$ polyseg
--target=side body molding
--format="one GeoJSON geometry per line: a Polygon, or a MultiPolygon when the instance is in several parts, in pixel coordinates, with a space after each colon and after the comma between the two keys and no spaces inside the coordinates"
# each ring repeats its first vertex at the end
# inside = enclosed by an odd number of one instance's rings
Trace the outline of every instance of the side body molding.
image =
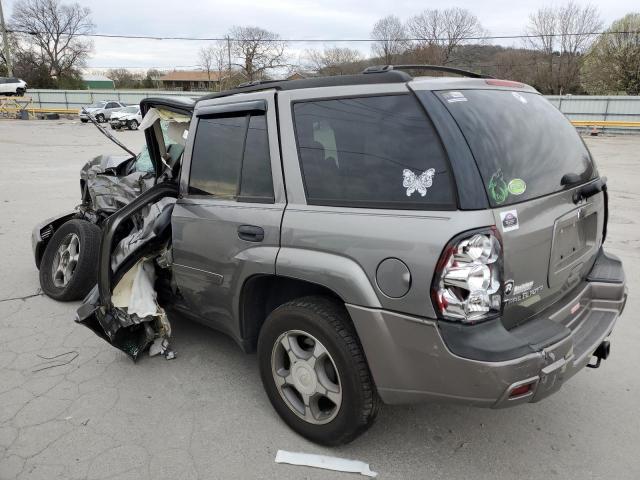
{"type": "Polygon", "coordinates": [[[294,278],[321,285],[333,291],[347,303],[372,308],[381,308],[380,302],[366,274],[360,265],[348,258],[334,254],[312,250],[288,247],[281,247],[276,263],[276,275],[294,278]]]}

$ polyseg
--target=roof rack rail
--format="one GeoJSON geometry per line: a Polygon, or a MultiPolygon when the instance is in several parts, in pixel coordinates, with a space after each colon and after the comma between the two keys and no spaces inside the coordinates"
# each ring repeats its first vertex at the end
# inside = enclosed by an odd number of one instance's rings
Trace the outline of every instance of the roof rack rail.
{"type": "Polygon", "coordinates": [[[379,73],[395,70],[425,70],[449,73],[453,73],[459,75],[472,78],[493,78],[493,77],[466,70],[451,67],[436,65],[383,65],[367,67],[362,73],[364,74],[379,73]]]}
{"type": "Polygon", "coordinates": [[[284,80],[257,80],[240,83],[237,87],[238,88],[244,88],[253,86],[264,85],[266,84],[279,82],[288,81],[287,79],[282,79],[284,80]]]}

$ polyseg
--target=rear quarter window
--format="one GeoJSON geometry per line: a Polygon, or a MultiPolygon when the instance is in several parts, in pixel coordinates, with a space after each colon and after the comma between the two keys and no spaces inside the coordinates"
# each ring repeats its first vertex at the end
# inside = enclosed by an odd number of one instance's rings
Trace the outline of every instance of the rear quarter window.
{"type": "Polygon", "coordinates": [[[433,126],[415,97],[407,94],[297,102],[293,106],[293,110],[298,151],[308,203],[319,205],[378,208],[438,210],[455,208],[455,198],[446,155],[433,126]]]}
{"type": "Polygon", "coordinates": [[[554,193],[568,187],[561,184],[562,177],[566,174],[576,174],[579,178],[579,183],[585,183],[595,177],[597,173],[589,152],[573,125],[552,105],[540,95],[533,93],[499,90],[462,90],[438,92],[438,96],[457,122],[470,147],[481,174],[491,205],[497,207],[516,203],[554,193]]]}

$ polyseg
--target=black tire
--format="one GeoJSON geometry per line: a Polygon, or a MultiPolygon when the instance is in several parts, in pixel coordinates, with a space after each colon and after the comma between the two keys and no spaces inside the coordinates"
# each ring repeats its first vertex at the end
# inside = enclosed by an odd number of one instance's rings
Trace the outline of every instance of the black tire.
{"type": "Polygon", "coordinates": [[[81,119],[81,122],[84,123],[88,123],[88,120],[86,119],[81,119]]]}
{"type": "Polygon", "coordinates": [[[104,114],[97,114],[95,118],[96,122],[100,123],[104,123],[106,120],[106,116],[105,118],[104,114]]]}
{"type": "Polygon", "coordinates": [[[64,301],[80,300],[86,296],[96,283],[97,279],[97,267],[101,238],[101,231],[99,227],[85,220],[72,219],[62,225],[55,233],[49,242],[43,255],[39,274],[40,284],[44,293],[55,300],[64,301]],[[79,241],[78,260],[67,284],[63,286],[56,285],[53,276],[53,272],[59,264],[54,264],[59,247],[73,235],[76,235],[79,241]]]}
{"type": "Polygon", "coordinates": [[[135,120],[130,120],[127,125],[128,129],[133,130],[137,130],[138,128],[138,122],[135,120]]]}
{"type": "Polygon", "coordinates": [[[320,296],[308,296],[288,302],[274,310],[267,318],[260,332],[258,343],[258,358],[261,378],[268,397],[276,411],[290,428],[310,440],[323,445],[334,446],[348,443],[364,432],[373,422],[377,414],[380,402],[357,334],[344,306],[331,298],[320,296]],[[282,397],[272,374],[272,357],[274,346],[282,334],[293,330],[304,331],[319,340],[331,356],[338,374],[342,397],[340,408],[332,420],[323,424],[313,424],[296,415],[282,397]]]}
{"type": "Polygon", "coordinates": [[[112,130],[116,130],[117,129],[112,123],[110,126],[112,130]]]}
{"type": "Polygon", "coordinates": [[[20,96],[20,97],[24,96],[25,92],[25,90],[21,88],[18,88],[16,91],[16,96],[20,96]]]}

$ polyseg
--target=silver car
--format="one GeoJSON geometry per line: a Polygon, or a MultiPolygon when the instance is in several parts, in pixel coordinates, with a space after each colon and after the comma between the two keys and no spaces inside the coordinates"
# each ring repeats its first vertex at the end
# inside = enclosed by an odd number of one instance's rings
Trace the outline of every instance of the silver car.
{"type": "Polygon", "coordinates": [[[124,128],[131,130],[137,130],[142,120],[142,116],[140,108],[137,104],[133,106],[128,106],[118,111],[112,113],[109,122],[111,128],[118,130],[124,128]]]}
{"type": "Polygon", "coordinates": [[[79,112],[79,117],[82,123],[88,123],[90,114],[98,123],[103,123],[109,120],[112,113],[120,111],[128,106],[122,102],[109,100],[110,101],[99,101],[91,105],[81,108],[79,112]]]}
{"type": "Polygon", "coordinates": [[[75,319],[136,360],[145,351],[171,358],[170,323],[190,318],[229,334],[245,352],[256,351],[262,382],[274,409],[293,430],[316,442],[332,446],[353,440],[372,423],[381,404],[398,404],[438,400],[499,409],[545,399],[585,366],[598,367],[609,354],[609,336],[626,303],[627,291],[622,261],[607,252],[608,190],[587,148],[571,123],[531,86],[443,67],[420,67],[452,74],[446,77],[412,77],[402,69],[387,66],[356,75],[253,84],[206,96],[187,106],[185,100],[145,99],[141,105],[150,169],[143,173],[134,167],[140,160],[96,160],[81,179],[83,202],[74,213],[46,221],[33,230],[34,251],[44,292],[58,299],[85,299],[75,319]]]}

